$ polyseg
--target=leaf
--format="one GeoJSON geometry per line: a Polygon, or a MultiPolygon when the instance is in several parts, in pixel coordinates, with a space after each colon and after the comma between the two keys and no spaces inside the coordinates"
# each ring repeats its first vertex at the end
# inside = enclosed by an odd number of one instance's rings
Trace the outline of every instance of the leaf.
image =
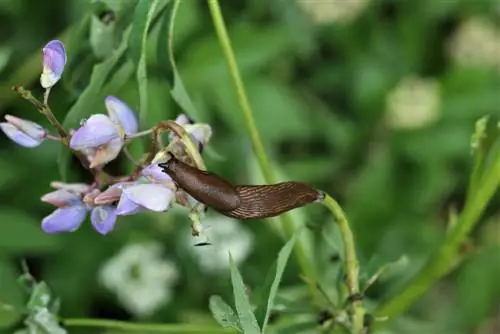
{"type": "MultiPolygon", "coordinates": [[[[103,91],[103,87],[115,66],[126,50],[128,41],[128,36],[130,33],[130,26],[123,35],[121,44],[109,58],[101,63],[94,66],[89,84],[82,93],[79,98],[69,111],[62,125],[67,129],[77,127],[81,120],[87,117],[96,110],[101,109],[98,107],[104,108],[103,91]]],[[[63,180],[67,180],[69,163],[71,158],[71,152],[67,147],[61,146],[58,161],[59,171],[63,180]]]]}
{"type": "Polygon", "coordinates": [[[212,314],[216,321],[224,328],[234,328],[240,331],[243,331],[240,326],[238,317],[235,313],[231,306],[228,305],[220,296],[216,295],[212,295],[209,299],[209,307],[212,314]]]}
{"type": "MultiPolygon", "coordinates": [[[[150,5],[151,1],[145,0],[139,0],[134,11],[133,22],[128,42],[128,48],[127,52],[129,53],[130,57],[135,64],[138,64],[142,55],[145,35],[147,36],[148,24],[147,20],[148,20],[150,5]]],[[[154,0],[150,7],[152,8],[157,5],[158,1],[154,0]]]]}
{"type": "Polygon", "coordinates": [[[260,333],[260,329],[254,314],[248,298],[243,280],[239,271],[230,253],[229,255],[231,276],[231,280],[233,288],[234,299],[237,312],[241,328],[245,334],[260,333]]]}
{"type": "Polygon", "coordinates": [[[9,326],[19,320],[23,306],[24,298],[22,289],[17,282],[18,271],[16,269],[10,262],[0,257],[0,328],[9,326]]]}
{"type": "Polygon", "coordinates": [[[174,100],[184,111],[187,115],[194,118],[198,121],[202,121],[201,120],[200,116],[191,100],[178,71],[174,57],[173,49],[173,45],[174,25],[177,12],[180,4],[180,0],[175,0],[171,14],[170,22],[169,26],[168,47],[169,56],[174,78],[173,80],[174,84],[171,94],[174,100]]]}
{"type": "Polygon", "coordinates": [[[258,306],[256,312],[256,317],[263,333],[265,331],[277,292],[287,263],[291,253],[300,233],[303,229],[299,228],[290,239],[283,247],[278,254],[278,257],[268,273],[266,283],[261,291],[261,301],[258,306]],[[275,276],[272,281],[268,278],[275,276]]]}
{"type": "Polygon", "coordinates": [[[363,293],[379,279],[385,280],[391,277],[400,273],[408,267],[409,261],[408,257],[406,255],[402,255],[400,258],[395,261],[385,264],[379,267],[377,271],[366,280],[362,289],[363,293]]]}
{"type": "Polygon", "coordinates": [[[495,117],[492,121],[491,116],[486,116],[481,118],[476,122],[475,131],[471,139],[471,145],[474,163],[468,189],[468,196],[470,197],[477,188],[488,165],[488,159],[491,149],[498,141],[499,136],[498,117],[495,117]]]}
{"type": "Polygon", "coordinates": [[[38,253],[56,250],[59,245],[59,237],[44,233],[40,226],[40,221],[25,212],[4,207],[0,207],[0,251],[3,251],[14,254],[23,253],[38,253]]]}

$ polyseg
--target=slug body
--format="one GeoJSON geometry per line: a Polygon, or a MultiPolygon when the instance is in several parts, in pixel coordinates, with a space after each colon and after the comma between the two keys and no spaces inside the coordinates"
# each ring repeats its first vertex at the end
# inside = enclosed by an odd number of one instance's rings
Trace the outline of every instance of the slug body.
{"type": "Polygon", "coordinates": [[[215,174],[197,169],[180,161],[171,155],[171,157],[167,162],[159,164],[163,171],[171,177],[177,185],[194,198],[200,202],[221,212],[234,210],[240,206],[240,200],[235,188],[231,184],[215,174]]]}
{"type": "Polygon", "coordinates": [[[269,218],[308,204],[319,201],[323,198],[323,193],[304,183],[292,181],[269,185],[242,185],[234,186],[217,175],[212,173],[199,170],[180,161],[171,155],[170,160],[159,165],[177,184],[181,188],[194,198],[208,206],[229,217],[244,220],[269,218]]]}

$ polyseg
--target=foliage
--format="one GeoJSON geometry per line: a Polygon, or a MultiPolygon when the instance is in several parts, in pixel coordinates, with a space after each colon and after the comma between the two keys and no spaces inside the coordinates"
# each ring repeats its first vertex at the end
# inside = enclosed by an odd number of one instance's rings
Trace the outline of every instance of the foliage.
{"type": "MultiPolygon", "coordinates": [[[[239,183],[268,183],[269,174],[279,180],[301,180],[334,195],[349,217],[349,225],[338,225],[343,211],[333,203],[334,220],[320,205],[297,209],[286,217],[292,225],[282,224],[279,219],[260,222],[228,222],[214,214],[206,234],[218,224],[235,224],[237,232],[223,232],[207,246],[194,246],[187,210],[179,206],[164,213],[145,212],[119,218],[107,236],[98,235],[86,221],[73,233],[45,234],[39,224],[54,209],[40,200],[53,180],[90,183],[92,176],[61,142],[47,140],[34,149],[21,148],[2,135],[0,171],[0,333],[49,326],[67,328],[70,333],[132,332],[219,333],[235,331],[281,333],[347,332],[352,324],[349,280],[356,268],[344,265],[351,254],[345,228],[352,229],[359,263],[359,280],[366,320],[375,333],[496,333],[500,292],[496,279],[500,274],[500,227],[495,193],[499,183],[498,130],[500,79],[500,48],[499,5],[495,0],[394,2],[382,0],[332,0],[329,7],[315,7],[309,1],[270,1],[219,2],[256,127],[271,167],[264,170],[248,129],[248,118],[241,110],[241,95],[235,94],[234,69],[227,71],[227,50],[205,1],[88,1],[39,3],[9,0],[0,1],[2,20],[0,56],[0,104],[2,111],[53,130],[42,112],[16,94],[10,87],[24,85],[23,98],[44,100],[39,78],[42,71],[42,47],[55,38],[64,42],[68,58],[61,80],[50,90],[50,110],[66,129],[77,129],[93,114],[106,112],[105,96],[117,96],[138,113],[140,132],[186,113],[198,123],[209,124],[214,134],[202,152],[206,168],[239,183]],[[158,249],[157,259],[141,259],[163,269],[148,274],[159,281],[172,274],[160,288],[165,299],[149,313],[137,311],[154,293],[134,283],[133,267],[113,289],[107,288],[104,271],[119,272],[119,254],[132,254],[130,246],[158,249]],[[228,264],[206,272],[198,261],[211,256],[213,250],[225,253],[228,264]],[[112,292],[129,289],[130,295],[112,292]],[[171,16],[177,2],[175,22],[171,16]],[[25,259],[30,271],[20,264],[25,259]]],[[[129,175],[136,168],[123,153],[105,167],[106,175],[129,175]]],[[[127,147],[137,161],[150,147],[150,141],[139,137],[127,147]]]]}

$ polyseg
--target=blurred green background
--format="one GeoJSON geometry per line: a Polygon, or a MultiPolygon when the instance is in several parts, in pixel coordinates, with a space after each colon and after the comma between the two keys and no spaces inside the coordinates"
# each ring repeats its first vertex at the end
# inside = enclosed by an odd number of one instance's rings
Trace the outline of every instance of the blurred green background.
{"type": "MultiPolygon", "coordinates": [[[[345,209],[353,226],[363,273],[372,272],[378,265],[407,255],[409,262],[405,270],[375,284],[368,292],[369,302],[375,305],[413,273],[442,239],[450,207],[461,209],[471,165],[470,137],[476,120],[485,114],[500,115],[500,0],[385,1],[381,0],[249,0],[245,1],[222,1],[222,9],[266,149],[286,179],[302,180],[333,194],[345,209]]],[[[62,300],[62,317],[97,317],[127,320],[140,318],[149,321],[203,323],[212,321],[207,306],[209,295],[216,293],[229,298],[231,294],[228,269],[207,265],[219,256],[200,248],[193,251],[188,219],[182,209],[159,215],[144,214],[120,219],[115,231],[106,237],[98,236],[87,223],[74,233],[48,237],[40,229],[40,220],[54,209],[38,199],[50,190],[49,182],[60,179],[57,163],[59,145],[50,141],[33,150],[17,146],[2,135],[0,141],[0,302],[15,305],[22,304],[25,297],[17,287],[21,259],[26,258],[33,276],[46,282],[62,300]],[[132,244],[154,242],[163,247],[161,258],[177,268],[164,266],[171,278],[162,288],[171,294],[160,306],[142,316],[139,300],[155,294],[152,284],[148,289],[115,283],[116,291],[103,284],[103,266],[132,244]]],[[[63,34],[69,61],[62,79],[51,92],[50,105],[61,121],[88,84],[92,68],[118,46],[123,30],[132,20],[135,1],[103,1],[103,7],[90,0],[61,1],[0,0],[0,109],[2,114],[10,114],[48,125],[35,108],[9,90],[13,84],[27,85],[39,97],[43,92],[38,82],[41,71],[41,49],[46,42],[63,34]],[[107,23],[106,6],[115,13],[111,23],[107,23]]],[[[181,5],[177,19],[174,47],[179,70],[198,113],[190,116],[213,127],[213,136],[205,160],[210,169],[236,182],[253,181],[258,173],[236,97],[205,1],[185,0],[181,5]]],[[[496,200],[470,239],[476,249],[461,266],[422,298],[410,311],[382,333],[468,333],[483,334],[500,332],[500,223],[496,200]]],[[[283,242],[260,222],[240,224],[231,229],[218,228],[226,221],[213,214],[211,224],[232,252],[240,254],[240,269],[250,288],[257,288],[283,242]]],[[[182,112],[169,95],[173,80],[163,32],[167,26],[163,17],[155,21],[148,42],[148,85],[149,116],[143,129],[162,119],[173,119],[182,112]]],[[[139,101],[133,56],[129,51],[113,70],[88,113],[105,112],[103,97],[115,94],[138,112],[139,101]]],[[[296,210],[305,215],[307,223],[313,230],[331,218],[319,207],[296,210]]],[[[292,259],[282,284],[293,297],[299,269],[292,259]]],[[[89,182],[89,176],[73,160],[70,175],[72,181],[89,182]]],[[[122,157],[108,169],[117,175],[126,171],[127,160],[122,157]]],[[[0,325],[17,321],[9,313],[0,311],[0,325]]],[[[134,276],[116,264],[111,275],[134,276]]],[[[326,258],[317,258],[318,266],[336,265],[326,258]]]]}

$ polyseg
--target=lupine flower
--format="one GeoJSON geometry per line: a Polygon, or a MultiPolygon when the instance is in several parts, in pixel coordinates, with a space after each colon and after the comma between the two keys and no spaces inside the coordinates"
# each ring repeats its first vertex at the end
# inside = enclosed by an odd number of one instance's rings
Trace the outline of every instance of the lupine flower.
{"type": "MultiPolygon", "coordinates": [[[[185,114],[181,114],[176,118],[175,122],[183,127],[188,134],[189,134],[195,145],[197,145],[200,153],[202,152],[205,145],[207,144],[211,137],[212,133],[211,127],[207,124],[201,123],[196,123],[185,114]]],[[[180,156],[185,154],[185,145],[172,131],[169,135],[170,145],[170,149],[176,156],[180,156]]]]}
{"type": "Polygon", "coordinates": [[[46,44],[42,51],[43,51],[43,71],[40,78],[40,82],[42,87],[46,89],[54,86],[58,82],[62,75],[67,59],[66,53],[64,45],[61,41],[57,40],[52,40],[46,44]]]}
{"type": "Polygon", "coordinates": [[[46,135],[46,130],[41,126],[36,123],[27,120],[21,119],[11,115],[5,115],[6,122],[1,122],[0,127],[5,134],[13,141],[20,145],[25,147],[32,148],[39,146],[45,139],[46,135]]]}
{"type": "Polygon", "coordinates": [[[194,256],[203,271],[213,274],[223,271],[229,268],[229,261],[228,252],[230,251],[232,257],[236,264],[242,263],[249,255],[253,247],[253,235],[248,228],[243,225],[236,220],[221,216],[214,216],[206,218],[202,223],[202,228],[198,229],[201,235],[193,237],[190,233],[185,233],[187,250],[194,256]],[[209,242],[212,244],[204,247],[195,247],[194,244],[200,243],[209,242]]]}
{"type": "MultiPolygon", "coordinates": [[[[55,183],[57,190],[42,196],[41,200],[57,207],[56,210],[42,220],[42,228],[45,232],[53,234],[67,232],[72,232],[78,229],[84,221],[87,215],[88,211],[91,211],[91,223],[94,229],[99,233],[104,235],[110,232],[113,228],[116,222],[116,208],[110,205],[102,205],[92,206],[85,202],[84,198],[91,188],[89,186],[80,184],[73,184],[55,183]]],[[[98,190],[93,191],[98,193],[98,190]]]]}
{"type": "Polygon", "coordinates": [[[138,125],[136,116],[132,110],[124,103],[117,98],[111,96],[106,98],[105,103],[108,110],[108,115],[100,114],[95,114],[83,123],[81,127],[74,132],[71,138],[70,145],[72,149],[84,152],[88,157],[90,161],[90,167],[92,168],[103,165],[115,159],[118,155],[123,147],[125,135],[130,135],[137,132],[138,125]]]}
{"type": "Polygon", "coordinates": [[[119,253],[107,261],[102,267],[99,273],[99,279],[102,285],[116,294],[121,304],[130,312],[136,316],[143,318],[151,315],[162,305],[166,304],[172,299],[173,291],[173,286],[179,277],[178,270],[174,263],[166,259],[162,258],[161,253],[164,251],[161,244],[156,242],[144,242],[142,243],[130,244],[121,249],[119,253]]]}

